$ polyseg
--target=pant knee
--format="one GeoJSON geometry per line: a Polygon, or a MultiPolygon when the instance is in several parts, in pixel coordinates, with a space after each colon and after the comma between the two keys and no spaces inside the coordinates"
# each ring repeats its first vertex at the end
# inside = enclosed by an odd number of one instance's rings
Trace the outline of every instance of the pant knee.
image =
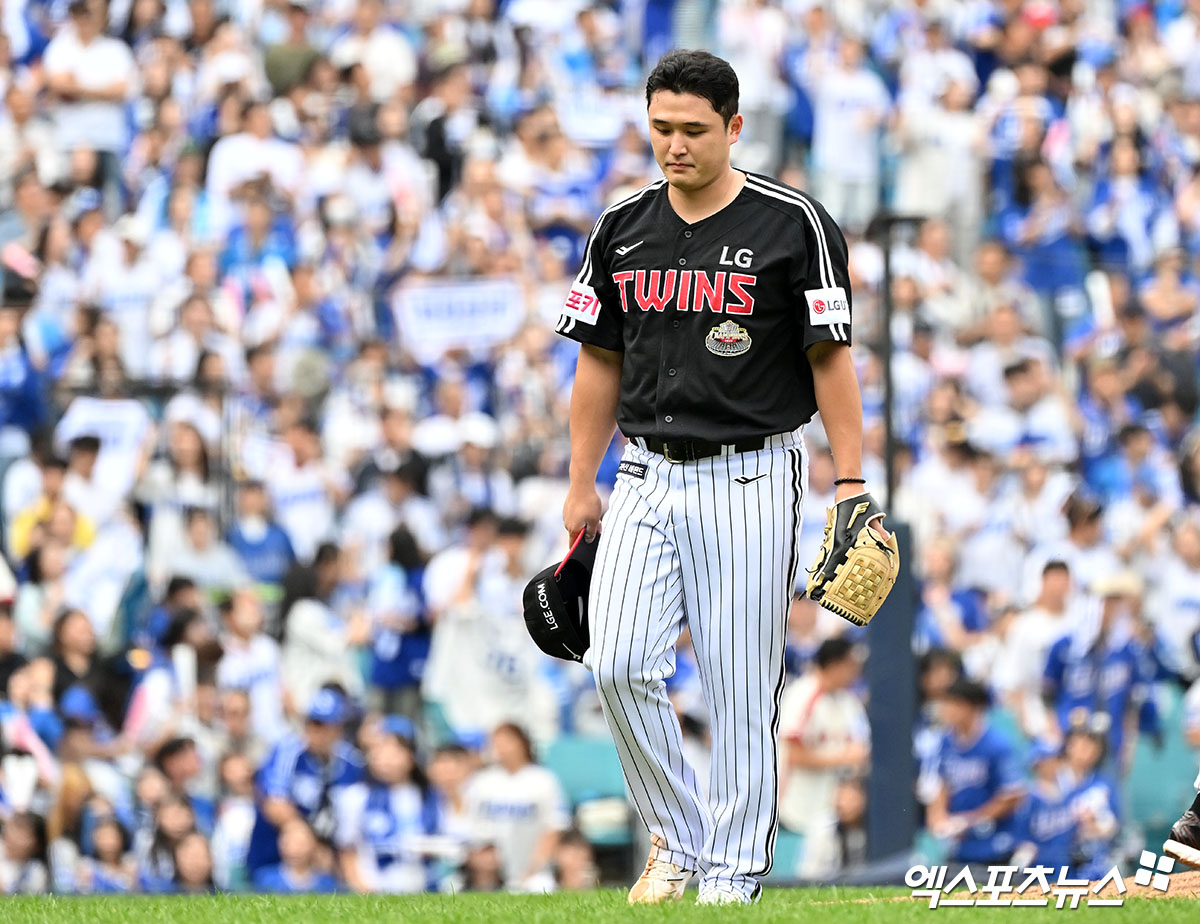
{"type": "Polygon", "coordinates": [[[638,675],[642,669],[640,665],[633,663],[628,656],[622,658],[619,654],[615,656],[609,655],[598,659],[592,668],[597,688],[601,695],[610,698],[621,698],[629,695],[640,686],[644,686],[644,682],[638,683],[638,675]]]}

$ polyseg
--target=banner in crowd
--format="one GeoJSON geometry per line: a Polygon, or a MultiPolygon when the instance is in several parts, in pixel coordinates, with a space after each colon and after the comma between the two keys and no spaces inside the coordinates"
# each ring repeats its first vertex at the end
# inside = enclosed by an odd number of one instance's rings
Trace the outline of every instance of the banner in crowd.
{"type": "Polygon", "coordinates": [[[400,287],[393,299],[392,305],[402,344],[419,362],[428,363],[438,360],[449,350],[460,348],[488,348],[511,338],[518,330],[525,314],[523,293],[515,280],[508,277],[475,281],[410,283],[400,287]]]}

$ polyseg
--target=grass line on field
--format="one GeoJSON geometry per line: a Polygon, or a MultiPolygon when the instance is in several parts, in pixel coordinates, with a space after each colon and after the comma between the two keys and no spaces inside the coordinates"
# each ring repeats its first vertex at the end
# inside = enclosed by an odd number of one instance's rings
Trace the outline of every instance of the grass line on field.
{"type": "MultiPolygon", "coordinates": [[[[697,907],[693,890],[680,902],[665,906],[629,907],[623,890],[551,895],[476,894],[395,896],[254,896],[224,895],[197,897],[124,896],[114,897],[11,897],[0,900],[0,923],[11,924],[55,924],[78,921],[90,924],[228,924],[307,924],[313,922],[360,924],[377,921],[452,924],[491,922],[502,924],[560,924],[564,922],[722,922],[740,918],[764,924],[811,921],[815,924],[884,924],[937,921],[946,916],[975,919],[988,911],[972,908],[939,908],[934,919],[925,901],[913,900],[906,889],[824,887],[807,889],[768,889],[759,905],[748,907],[697,907]]],[[[1140,924],[1193,924],[1200,919],[1200,899],[1133,899],[1122,908],[1103,909],[1114,924],[1123,919],[1140,924]]],[[[1051,904],[1048,908],[1021,908],[1021,922],[1037,924],[1059,921],[1062,913],[1051,904]]],[[[1078,913],[1090,915],[1102,910],[1080,908],[1078,913]]]]}

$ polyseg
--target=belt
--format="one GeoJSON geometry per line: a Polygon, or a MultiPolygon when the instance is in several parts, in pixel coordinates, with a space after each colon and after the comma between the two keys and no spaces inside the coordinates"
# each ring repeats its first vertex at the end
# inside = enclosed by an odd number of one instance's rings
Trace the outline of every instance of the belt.
{"type": "Polygon", "coordinates": [[[654,437],[642,437],[641,441],[646,449],[661,455],[670,463],[679,463],[695,461],[706,458],[723,455],[727,447],[732,447],[733,453],[749,452],[763,449],[769,438],[765,437],[751,438],[731,444],[725,444],[697,439],[689,439],[665,441],[654,437]]]}

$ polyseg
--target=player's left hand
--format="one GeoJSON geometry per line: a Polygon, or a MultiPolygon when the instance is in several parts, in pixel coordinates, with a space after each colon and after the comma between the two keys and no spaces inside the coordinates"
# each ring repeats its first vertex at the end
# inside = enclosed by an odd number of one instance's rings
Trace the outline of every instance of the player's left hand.
{"type": "Polygon", "coordinates": [[[579,489],[572,486],[564,503],[563,516],[564,526],[568,533],[569,539],[572,544],[581,530],[586,530],[586,542],[594,541],[599,532],[602,512],[602,506],[598,493],[593,484],[579,489]]]}
{"type": "MultiPolygon", "coordinates": [[[[846,483],[836,486],[834,502],[836,504],[845,499],[869,492],[865,484],[846,483]]],[[[870,527],[878,534],[881,539],[885,541],[890,537],[890,533],[884,528],[882,518],[871,520],[870,527]]]]}

